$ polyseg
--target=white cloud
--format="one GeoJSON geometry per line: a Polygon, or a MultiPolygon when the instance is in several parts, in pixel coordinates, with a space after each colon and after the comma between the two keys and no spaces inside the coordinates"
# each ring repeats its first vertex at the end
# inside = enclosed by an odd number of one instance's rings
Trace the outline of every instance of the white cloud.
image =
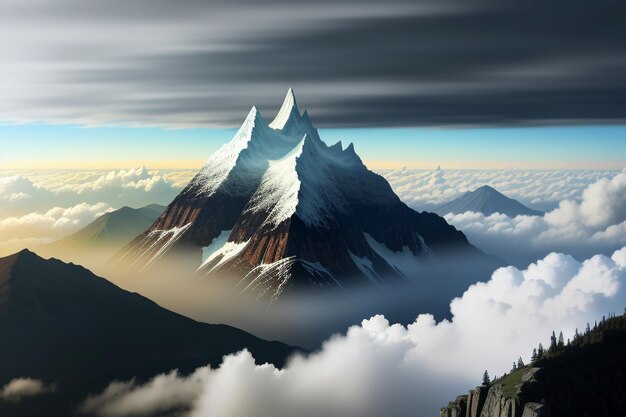
{"type": "Polygon", "coordinates": [[[545,216],[548,223],[552,225],[570,225],[574,227],[581,225],[591,228],[599,229],[618,224],[626,220],[626,169],[611,179],[602,178],[587,187],[583,192],[580,204],[570,200],[562,201],[557,209],[545,216]]]}
{"type": "Polygon", "coordinates": [[[46,385],[39,379],[26,378],[16,378],[12,380],[0,390],[0,399],[11,401],[18,401],[25,397],[29,397],[46,393],[51,392],[55,389],[53,385],[46,385]]]}
{"type": "Polygon", "coordinates": [[[77,184],[65,184],[56,190],[59,192],[66,191],[72,191],[80,194],[88,192],[100,191],[108,187],[114,187],[127,188],[146,192],[150,192],[156,188],[161,186],[169,187],[169,185],[165,182],[161,176],[153,174],[146,167],[140,167],[127,170],[111,171],[104,174],[91,181],[88,180],[77,184]]]}
{"type": "Polygon", "coordinates": [[[430,314],[422,314],[410,325],[391,324],[380,314],[349,328],[346,334],[330,337],[320,350],[306,357],[294,357],[283,370],[270,365],[255,365],[252,356],[246,351],[226,356],[218,369],[200,368],[187,377],[172,373],[160,375],[143,385],[133,382],[111,384],[108,389],[84,401],[83,410],[105,416],[148,415],[182,408],[189,417],[211,416],[218,417],[251,415],[264,417],[332,415],[336,417],[349,416],[433,416],[449,400],[478,383],[484,369],[498,375],[508,370],[513,359],[521,355],[527,359],[531,350],[540,342],[546,344],[552,330],[563,331],[566,338],[572,336],[576,327],[580,328],[610,312],[621,312],[626,301],[626,247],[609,257],[598,255],[580,263],[570,256],[554,253],[522,270],[511,267],[497,269],[488,282],[474,284],[460,297],[451,302],[452,319],[437,323],[430,314]]]}
{"type": "Polygon", "coordinates": [[[558,251],[570,253],[582,259],[594,253],[609,253],[626,244],[626,170],[609,179],[603,177],[582,190],[580,200],[562,200],[558,207],[542,216],[519,216],[511,218],[501,214],[486,216],[480,213],[468,212],[460,214],[449,214],[445,216],[447,221],[465,233],[471,242],[486,252],[496,254],[517,265],[523,265],[552,251],[558,251]]]}
{"type": "Polygon", "coordinates": [[[0,176],[0,214],[5,213],[14,213],[19,211],[12,211],[11,208],[16,207],[16,208],[27,207],[36,203],[37,199],[44,200],[50,198],[51,193],[44,188],[36,186],[29,179],[22,175],[11,175],[7,176],[0,176]]]}
{"type": "Polygon", "coordinates": [[[56,206],[65,207],[85,203],[92,204],[104,202],[115,208],[125,206],[139,207],[154,203],[169,204],[194,173],[190,171],[170,170],[166,171],[150,170],[144,167],[125,170],[105,171],[29,171],[0,173],[0,216],[20,216],[35,211],[47,210],[56,206]]]}

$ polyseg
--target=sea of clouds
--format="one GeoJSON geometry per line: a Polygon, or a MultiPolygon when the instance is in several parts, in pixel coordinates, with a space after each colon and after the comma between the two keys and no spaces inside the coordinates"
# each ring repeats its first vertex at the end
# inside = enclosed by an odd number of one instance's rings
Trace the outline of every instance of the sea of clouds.
{"type": "Polygon", "coordinates": [[[487,216],[480,213],[471,212],[444,215],[447,221],[465,233],[470,241],[484,251],[499,256],[516,265],[522,266],[552,251],[557,251],[571,254],[581,260],[595,253],[608,254],[626,244],[626,170],[612,176],[599,179],[587,186],[574,197],[560,201],[557,207],[541,216],[517,216],[513,218],[498,213],[487,216]]]}
{"type": "Polygon", "coordinates": [[[552,253],[523,270],[512,267],[501,268],[495,271],[488,282],[471,285],[462,296],[453,300],[450,305],[452,319],[438,322],[429,314],[421,314],[410,325],[391,324],[380,314],[349,328],[346,333],[330,337],[318,351],[306,356],[295,356],[282,370],[268,364],[257,365],[248,350],[226,356],[219,368],[202,367],[186,377],[174,371],[157,376],[145,383],[130,381],[114,381],[102,392],[90,396],[80,406],[82,411],[108,417],[161,414],[193,417],[208,416],[223,417],[252,415],[262,417],[322,416],[396,417],[437,415],[440,407],[479,383],[486,368],[492,376],[506,373],[514,359],[521,355],[527,362],[532,349],[540,342],[547,346],[551,331],[563,331],[566,338],[572,337],[575,331],[611,312],[621,313],[626,303],[626,246],[610,256],[596,255],[581,263],[567,255],[552,253]]]}
{"type": "Polygon", "coordinates": [[[401,169],[399,170],[384,170],[378,171],[390,184],[398,196],[410,206],[418,210],[428,210],[435,206],[452,200],[483,185],[489,185],[506,195],[539,210],[550,210],[558,206],[560,201],[568,199],[578,200],[584,189],[601,178],[610,178],[618,174],[620,170],[526,170],[522,169],[490,170],[446,169],[436,170],[401,169]]]}
{"type": "MultiPolygon", "coordinates": [[[[521,216],[513,218],[497,214],[488,217],[476,212],[445,216],[448,221],[466,234],[471,242],[487,253],[496,255],[521,268],[555,250],[571,254],[580,260],[597,253],[608,254],[626,243],[625,173],[618,170],[423,170],[401,169],[380,171],[403,201],[417,210],[428,210],[483,185],[491,185],[499,191],[528,205],[548,212],[545,217],[521,216]]],[[[195,174],[195,170],[153,170],[141,167],[125,170],[102,171],[65,170],[47,171],[0,171],[0,256],[21,249],[51,242],[80,229],[103,213],[124,206],[139,207],[154,203],[168,204],[195,174]]]]}

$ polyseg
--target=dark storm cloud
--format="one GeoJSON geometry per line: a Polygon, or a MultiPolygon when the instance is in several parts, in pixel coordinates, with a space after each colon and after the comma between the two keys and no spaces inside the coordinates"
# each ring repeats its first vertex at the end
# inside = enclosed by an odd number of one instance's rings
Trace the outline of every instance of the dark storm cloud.
{"type": "Polygon", "coordinates": [[[84,123],[118,122],[175,125],[237,125],[253,103],[269,118],[277,108],[286,89],[293,86],[303,107],[309,108],[319,126],[479,125],[625,122],[626,107],[626,24],[626,3],[615,1],[488,1],[484,0],[396,1],[236,1],[112,1],[106,2],[62,0],[57,2],[11,1],[0,6],[1,38],[7,66],[0,68],[6,91],[0,109],[3,119],[69,121],[84,123]]]}

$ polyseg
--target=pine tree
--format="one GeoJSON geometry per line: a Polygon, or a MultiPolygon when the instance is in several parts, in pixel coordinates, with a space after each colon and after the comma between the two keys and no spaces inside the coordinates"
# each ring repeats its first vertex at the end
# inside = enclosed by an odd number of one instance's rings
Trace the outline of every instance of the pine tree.
{"type": "Polygon", "coordinates": [[[535,347],[532,352],[531,358],[531,362],[533,363],[537,361],[538,357],[537,350],[535,347]]]}
{"type": "Polygon", "coordinates": [[[537,356],[538,361],[544,357],[544,349],[541,343],[540,343],[538,347],[537,356]]]}
{"type": "Polygon", "coordinates": [[[486,386],[490,384],[490,378],[488,373],[486,369],[483,375],[483,385],[486,386]]]}
{"type": "Polygon", "coordinates": [[[550,344],[549,351],[552,352],[556,349],[557,345],[557,341],[556,336],[554,331],[553,331],[551,336],[551,340],[550,344]]]}
{"type": "Polygon", "coordinates": [[[558,340],[558,347],[564,347],[564,341],[563,334],[564,333],[560,332],[558,340]]]}
{"type": "Polygon", "coordinates": [[[511,372],[513,372],[517,369],[517,365],[515,361],[513,361],[512,369],[511,372]]]}
{"type": "Polygon", "coordinates": [[[525,364],[524,363],[521,357],[518,358],[517,367],[518,369],[524,367],[525,364]]]}
{"type": "Polygon", "coordinates": [[[574,340],[577,340],[580,336],[580,335],[577,328],[575,329],[574,340]]]}

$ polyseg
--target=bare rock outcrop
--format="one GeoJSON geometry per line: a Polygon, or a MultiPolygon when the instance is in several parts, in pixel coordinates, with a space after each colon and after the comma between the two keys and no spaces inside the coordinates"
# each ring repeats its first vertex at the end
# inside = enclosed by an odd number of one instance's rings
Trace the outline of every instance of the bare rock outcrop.
{"type": "Polygon", "coordinates": [[[479,417],[485,401],[488,391],[488,387],[484,386],[478,386],[469,392],[467,408],[466,417],[479,417]]]}
{"type": "Polygon", "coordinates": [[[551,415],[550,409],[548,405],[533,402],[529,402],[524,405],[524,409],[521,417],[550,417],[551,415]]]}
{"type": "Polygon", "coordinates": [[[456,398],[456,400],[449,403],[448,406],[442,408],[440,412],[440,417],[466,417],[468,395],[461,395],[456,398]]]}
{"type": "Polygon", "coordinates": [[[494,384],[490,388],[479,416],[482,417],[520,417],[522,408],[519,397],[509,397],[504,394],[502,384],[494,384]]]}
{"type": "Polygon", "coordinates": [[[469,392],[467,396],[459,396],[456,400],[451,402],[440,410],[440,417],[550,417],[550,408],[543,404],[535,402],[528,402],[528,395],[537,381],[535,376],[540,369],[535,367],[526,369],[517,374],[517,379],[501,379],[488,386],[478,386],[469,392]]]}

